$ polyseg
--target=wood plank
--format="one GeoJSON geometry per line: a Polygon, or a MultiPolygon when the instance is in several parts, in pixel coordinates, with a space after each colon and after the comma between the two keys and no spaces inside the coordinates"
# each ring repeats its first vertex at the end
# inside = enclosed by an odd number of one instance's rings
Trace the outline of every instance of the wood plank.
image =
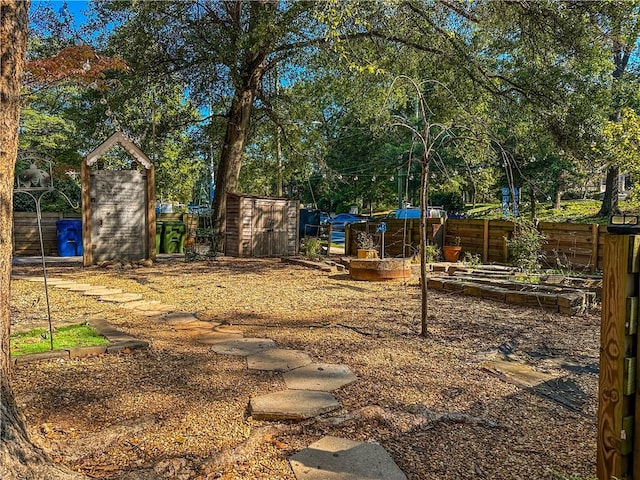
{"type": "Polygon", "coordinates": [[[625,316],[626,320],[625,325],[625,331],[626,335],[633,335],[637,333],[638,306],[638,297],[636,296],[634,297],[628,297],[626,300],[626,312],[625,316]]]}
{"type": "Polygon", "coordinates": [[[603,276],[603,294],[601,332],[601,351],[599,373],[599,391],[597,437],[597,474],[599,479],[621,478],[630,473],[630,461],[622,450],[623,442],[629,435],[623,427],[623,416],[632,409],[631,401],[623,395],[624,383],[624,370],[626,307],[626,298],[634,295],[636,277],[628,275],[630,247],[629,237],[622,235],[611,235],[606,239],[604,247],[605,262],[603,276]]]}
{"type": "Polygon", "coordinates": [[[624,395],[631,395],[635,393],[636,389],[636,357],[630,357],[624,359],[624,376],[623,391],[624,395]]]}

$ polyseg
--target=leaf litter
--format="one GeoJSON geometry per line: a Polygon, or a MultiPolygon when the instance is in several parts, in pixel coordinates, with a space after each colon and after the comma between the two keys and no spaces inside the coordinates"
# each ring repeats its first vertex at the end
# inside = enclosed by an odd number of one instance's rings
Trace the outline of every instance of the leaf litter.
{"type": "MultiPolygon", "coordinates": [[[[534,479],[584,478],[595,477],[597,384],[599,312],[571,317],[545,311],[434,291],[429,292],[430,323],[427,338],[419,337],[420,299],[418,281],[377,283],[352,281],[348,275],[322,272],[267,259],[222,259],[204,264],[165,260],[149,268],[118,269],[61,267],[49,268],[49,275],[136,293],[193,314],[200,320],[196,328],[174,325],[59,288],[49,290],[54,325],[102,318],[131,335],[150,342],[149,349],[122,354],[17,365],[13,377],[14,390],[33,439],[62,464],[98,479],[295,479],[286,459],[326,435],[380,442],[410,479],[534,479]],[[247,407],[250,397],[286,389],[281,374],[248,370],[244,357],[218,355],[195,339],[216,324],[231,325],[249,336],[272,338],[280,348],[304,350],[317,362],[348,364],[359,381],[333,393],[342,405],[338,411],[301,422],[262,422],[251,419],[247,407]],[[487,360],[517,361],[556,380],[541,387],[519,384],[485,369],[487,360]],[[568,384],[581,399],[570,408],[561,400],[568,384]]],[[[15,275],[12,284],[11,308],[13,329],[45,323],[42,284],[24,281],[15,275]]],[[[37,275],[38,269],[17,265],[14,274],[37,275]]]]}

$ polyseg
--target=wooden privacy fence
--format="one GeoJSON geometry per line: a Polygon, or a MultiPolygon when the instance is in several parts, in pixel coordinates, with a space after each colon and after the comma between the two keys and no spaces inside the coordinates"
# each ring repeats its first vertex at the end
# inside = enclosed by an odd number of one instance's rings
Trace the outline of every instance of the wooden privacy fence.
{"type": "MultiPolygon", "coordinates": [[[[595,224],[585,224],[540,222],[537,228],[545,237],[543,244],[544,262],[548,267],[594,271],[602,269],[603,247],[604,239],[607,235],[606,227],[595,224]]],[[[440,219],[428,219],[428,228],[429,242],[439,246],[456,244],[458,237],[464,252],[479,256],[483,262],[504,263],[508,261],[507,239],[513,237],[514,223],[510,221],[496,220],[447,219],[440,228],[440,219]],[[439,232],[434,236],[434,230],[439,232]]],[[[387,219],[387,233],[385,237],[385,256],[402,256],[402,241],[404,234],[404,220],[387,219]]],[[[347,230],[346,254],[355,256],[357,248],[356,241],[357,232],[363,230],[375,233],[378,222],[370,222],[366,224],[353,224],[347,230]]],[[[419,220],[407,220],[405,255],[410,256],[416,252],[419,244],[419,220]]]]}
{"type": "MultiPolygon", "coordinates": [[[[14,255],[21,256],[41,256],[38,228],[37,217],[35,212],[14,212],[13,245],[13,249],[14,255]]],[[[68,218],[81,219],[81,214],[65,214],[53,212],[43,212],[41,218],[41,224],[43,237],[44,251],[45,255],[50,256],[58,256],[57,239],[56,222],[64,218],[68,218]]]]}
{"type": "MultiPolygon", "coordinates": [[[[593,271],[602,269],[604,239],[607,237],[606,227],[595,224],[584,224],[540,222],[537,229],[545,236],[543,248],[547,266],[554,268],[560,267],[568,269],[593,271]]],[[[444,219],[428,219],[428,232],[429,242],[438,246],[455,244],[458,236],[464,251],[479,256],[484,262],[505,263],[508,259],[507,245],[505,239],[513,236],[514,222],[499,220],[444,219]]],[[[419,239],[419,219],[403,219],[385,219],[387,230],[385,237],[385,256],[398,257],[405,255],[409,257],[418,253],[419,239]]],[[[36,214],[32,212],[14,212],[14,254],[25,256],[40,254],[36,214]]],[[[65,218],[80,218],[79,214],[42,213],[43,237],[46,255],[57,255],[56,221],[65,218]]],[[[366,222],[368,223],[351,225],[346,230],[346,254],[355,256],[357,252],[356,233],[363,230],[373,234],[379,244],[381,235],[375,231],[380,222],[366,222]]],[[[162,213],[157,219],[162,220],[162,213]]]]}
{"type": "MultiPolygon", "coordinates": [[[[401,219],[384,219],[387,229],[385,235],[385,256],[394,257],[410,257],[418,254],[418,247],[420,243],[419,219],[406,219],[406,235],[405,232],[405,220],[401,219]]],[[[366,223],[348,225],[345,234],[345,254],[355,256],[357,253],[357,236],[358,232],[365,231],[373,235],[377,244],[381,243],[381,234],[376,230],[380,222],[368,222],[366,223]]],[[[442,246],[444,228],[444,219],[428,219],[428,239],[431,244],[442,246]]]]}

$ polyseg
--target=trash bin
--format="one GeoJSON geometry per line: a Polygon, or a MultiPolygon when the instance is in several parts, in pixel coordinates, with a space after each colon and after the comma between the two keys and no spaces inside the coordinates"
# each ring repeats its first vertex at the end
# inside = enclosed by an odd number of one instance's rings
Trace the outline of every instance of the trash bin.
{"type": "Polygon", "coordinates": [[[57,241],[58,255],[62,257],[79,256],[83,255],[82,228],[82,219],[64,219],[56,221],[57,241]]]}
{"type": "Polygon", "coordinates": [[[163,222],[161,221],[156,221],[156,225],[155,244],[156,254],[160,253],[161,239],[162,238],[163,222]]]}
{"type": "Polygon", "coordinates": [[[164,253],[184,253],[184,249],[183,244],[186,228],[184,223],[179,221],[163,221],[163,229],[161,245],[161,251],[164,253]]]}

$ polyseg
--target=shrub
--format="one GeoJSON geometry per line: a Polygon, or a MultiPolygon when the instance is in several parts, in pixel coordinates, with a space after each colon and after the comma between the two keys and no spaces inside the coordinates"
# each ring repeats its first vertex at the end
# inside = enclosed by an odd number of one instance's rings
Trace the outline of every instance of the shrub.
{"type": "Polygon", "coordinates": [[[544,258],[544,254],[542,250],[545,238],[531,221],[523,218],[519,218],[515,220],[514,234],[511,239],[506,239],[509,255],[509,259],[512,264],[517,266],[526,272],[535,272],[541,270],[541,263],[544,258]]]}
{"type": "Polygon", "coordinates": [[[433,245],[426,245],[425,247],[425,251],[426,259],[427,263],[431,263],[439,259],[441,255],[440,249],[437,246],[433,245]]]}
{"type": "Polygon", "coordinates": [[[308,237],[304,239],[303,247],[304,247],[305,256],[311,259],[318,259],[320,255],[321,246],[321,242],[319,238],[308,237]]]}

